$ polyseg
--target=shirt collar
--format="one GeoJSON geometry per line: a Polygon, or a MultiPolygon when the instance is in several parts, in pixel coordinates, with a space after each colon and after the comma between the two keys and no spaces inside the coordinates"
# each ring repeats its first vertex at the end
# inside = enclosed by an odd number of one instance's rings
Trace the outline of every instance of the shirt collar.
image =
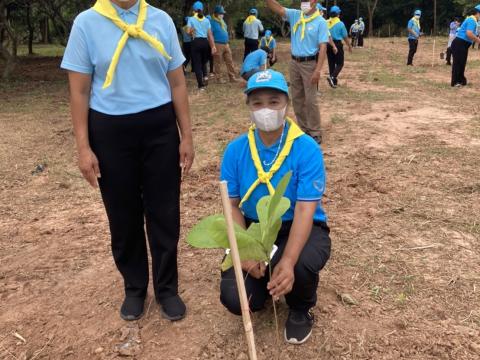
{"type": "MultiPolygon", "coordinates": [[[[281,137],[273,144],[270,146],[266,146],[261,139],[258,132],[258,129],[255,130],[255,137],[258,150],[275,150],[275,152],[280,144],[281,137]]],[[[287,121],[285,124],[283,140],[282,143],[285,143],[289,128],[289,124],[287,121]]]]}
{"type": "Polygon", "coordinates": [[[123,15],[127,13],[131,13],[138,16],[140,3],[140,0],[137,0],[137,1],[132,7],[128,9],[124,9],[112,2],[112,4],[117,11],[117,12],[119,15],[123,15]]]}

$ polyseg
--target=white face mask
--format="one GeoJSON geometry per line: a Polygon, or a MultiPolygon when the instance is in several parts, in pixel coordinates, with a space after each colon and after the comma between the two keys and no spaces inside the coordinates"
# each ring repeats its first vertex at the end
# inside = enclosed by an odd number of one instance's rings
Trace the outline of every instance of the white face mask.
{"type": "Polygon", "coordinates": [[[277,130],[284,124],[285,120],[286,111],[287,107],[286,106],[282,109],[278,110],[274,110],[267,108],[251,112],[250,116],[252,121],[256,126],[259,129],[266,132],[271,132],[277,130]]]}
{"type": "Polygon", "coordinates": [[[301,4],[301,11],[305,13],[307,13],[311,10],[311,6],[309,1],[307,2],[302,1],[301,4]]]}
{"type": "Polygon", "coordinates": [[[224,19],[224,14],[219,14],[218,17],[220,19],[224,19]]]}
{"type": "Polygon", "coordinates": [[[419,15],[415,15],[416,20],[417,19],[420,19],[421,16],[419,15]]]}

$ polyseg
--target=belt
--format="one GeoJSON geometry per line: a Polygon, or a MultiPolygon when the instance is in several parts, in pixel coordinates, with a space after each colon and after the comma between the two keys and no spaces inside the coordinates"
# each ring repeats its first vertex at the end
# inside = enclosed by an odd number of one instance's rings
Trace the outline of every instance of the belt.
{"type": "Polygon", "coordinates": [[[299,57],[292,55],[291,58],[296,61],[299,62],[316,61],[318,60],[318,53],[317,55],[304,57],[299,57]]]}

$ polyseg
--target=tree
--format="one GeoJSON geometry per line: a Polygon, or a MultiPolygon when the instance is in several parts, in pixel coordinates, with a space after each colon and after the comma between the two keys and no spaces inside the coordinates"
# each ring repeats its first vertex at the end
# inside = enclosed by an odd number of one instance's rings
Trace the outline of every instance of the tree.
{"type": "Polygon", "coordinates": [[[373,36],[373,24],[375,11],[376,11],[379,0],[361,0],[367,8],[368,14],[368,20],[369,24],[368,33],[369,37],[373,36]]]}

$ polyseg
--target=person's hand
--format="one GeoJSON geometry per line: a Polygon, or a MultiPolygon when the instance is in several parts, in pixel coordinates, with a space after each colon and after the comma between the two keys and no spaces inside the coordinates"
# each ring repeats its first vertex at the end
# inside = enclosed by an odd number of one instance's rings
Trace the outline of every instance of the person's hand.
{"type": "Polygon", "coordinates": [[[217,49],[214,45],[214,47],[212,47],[211,51],[212,49],[212,55],[215,55],[217,53],[217,49]]]}
{"type": "Polygon", "coordinates": [[[352,47],[350,46],[348,49],[349,53],[351,54],[353,51],[352,47]]]}
{"type": "Polygon", "coordinates": [[[266,268],[266,266],[264,262],[260,262],[251,260],[247,260],[242,262],[242,269],[255,279],[259,279],[265,276],[266,268]]]}
{"type": "Polygon", "coordinates": [[[184,137],[181,142],[179,147],[180,159],[180,166],[182,170],[182,176],[188,174],[192,166],[195,157],[195,153],[193,143],[193,139],[190,137],[184,137]]]}
{"type": "Polygon", "coordinates": [[[334,54],[337,54],[338,52],[338,48],[337,47],[333,47],[332,50],[334,54]]]}
{"type": "Polygon", "coordinates": [[[312,75],[311,80],[311,84],[313,85],[317,85],[320,79],[320,71],[317,70],[316,69],[312,75]]]}
{"type": "Polygon", "coordinates": [[[88,149],[80,150],[78,156],[78,165],[81,172],[83,176],[89,183],[92,187],[97,188],[98,186],[98,180],[101,176],[99,167],[99,163],[97,158],[93,151],[89,147],[88,149]]]}
{"type": "Polygon", "coordinates": [[[291,292],[294,284],[295,279],[294,272],[294,264],[289,260],[282,258],[273,271],[270,281],[267,285],[270,295],[273,296],[274,300],[278,300],[280,296],[285,295],[291,292]]]}

